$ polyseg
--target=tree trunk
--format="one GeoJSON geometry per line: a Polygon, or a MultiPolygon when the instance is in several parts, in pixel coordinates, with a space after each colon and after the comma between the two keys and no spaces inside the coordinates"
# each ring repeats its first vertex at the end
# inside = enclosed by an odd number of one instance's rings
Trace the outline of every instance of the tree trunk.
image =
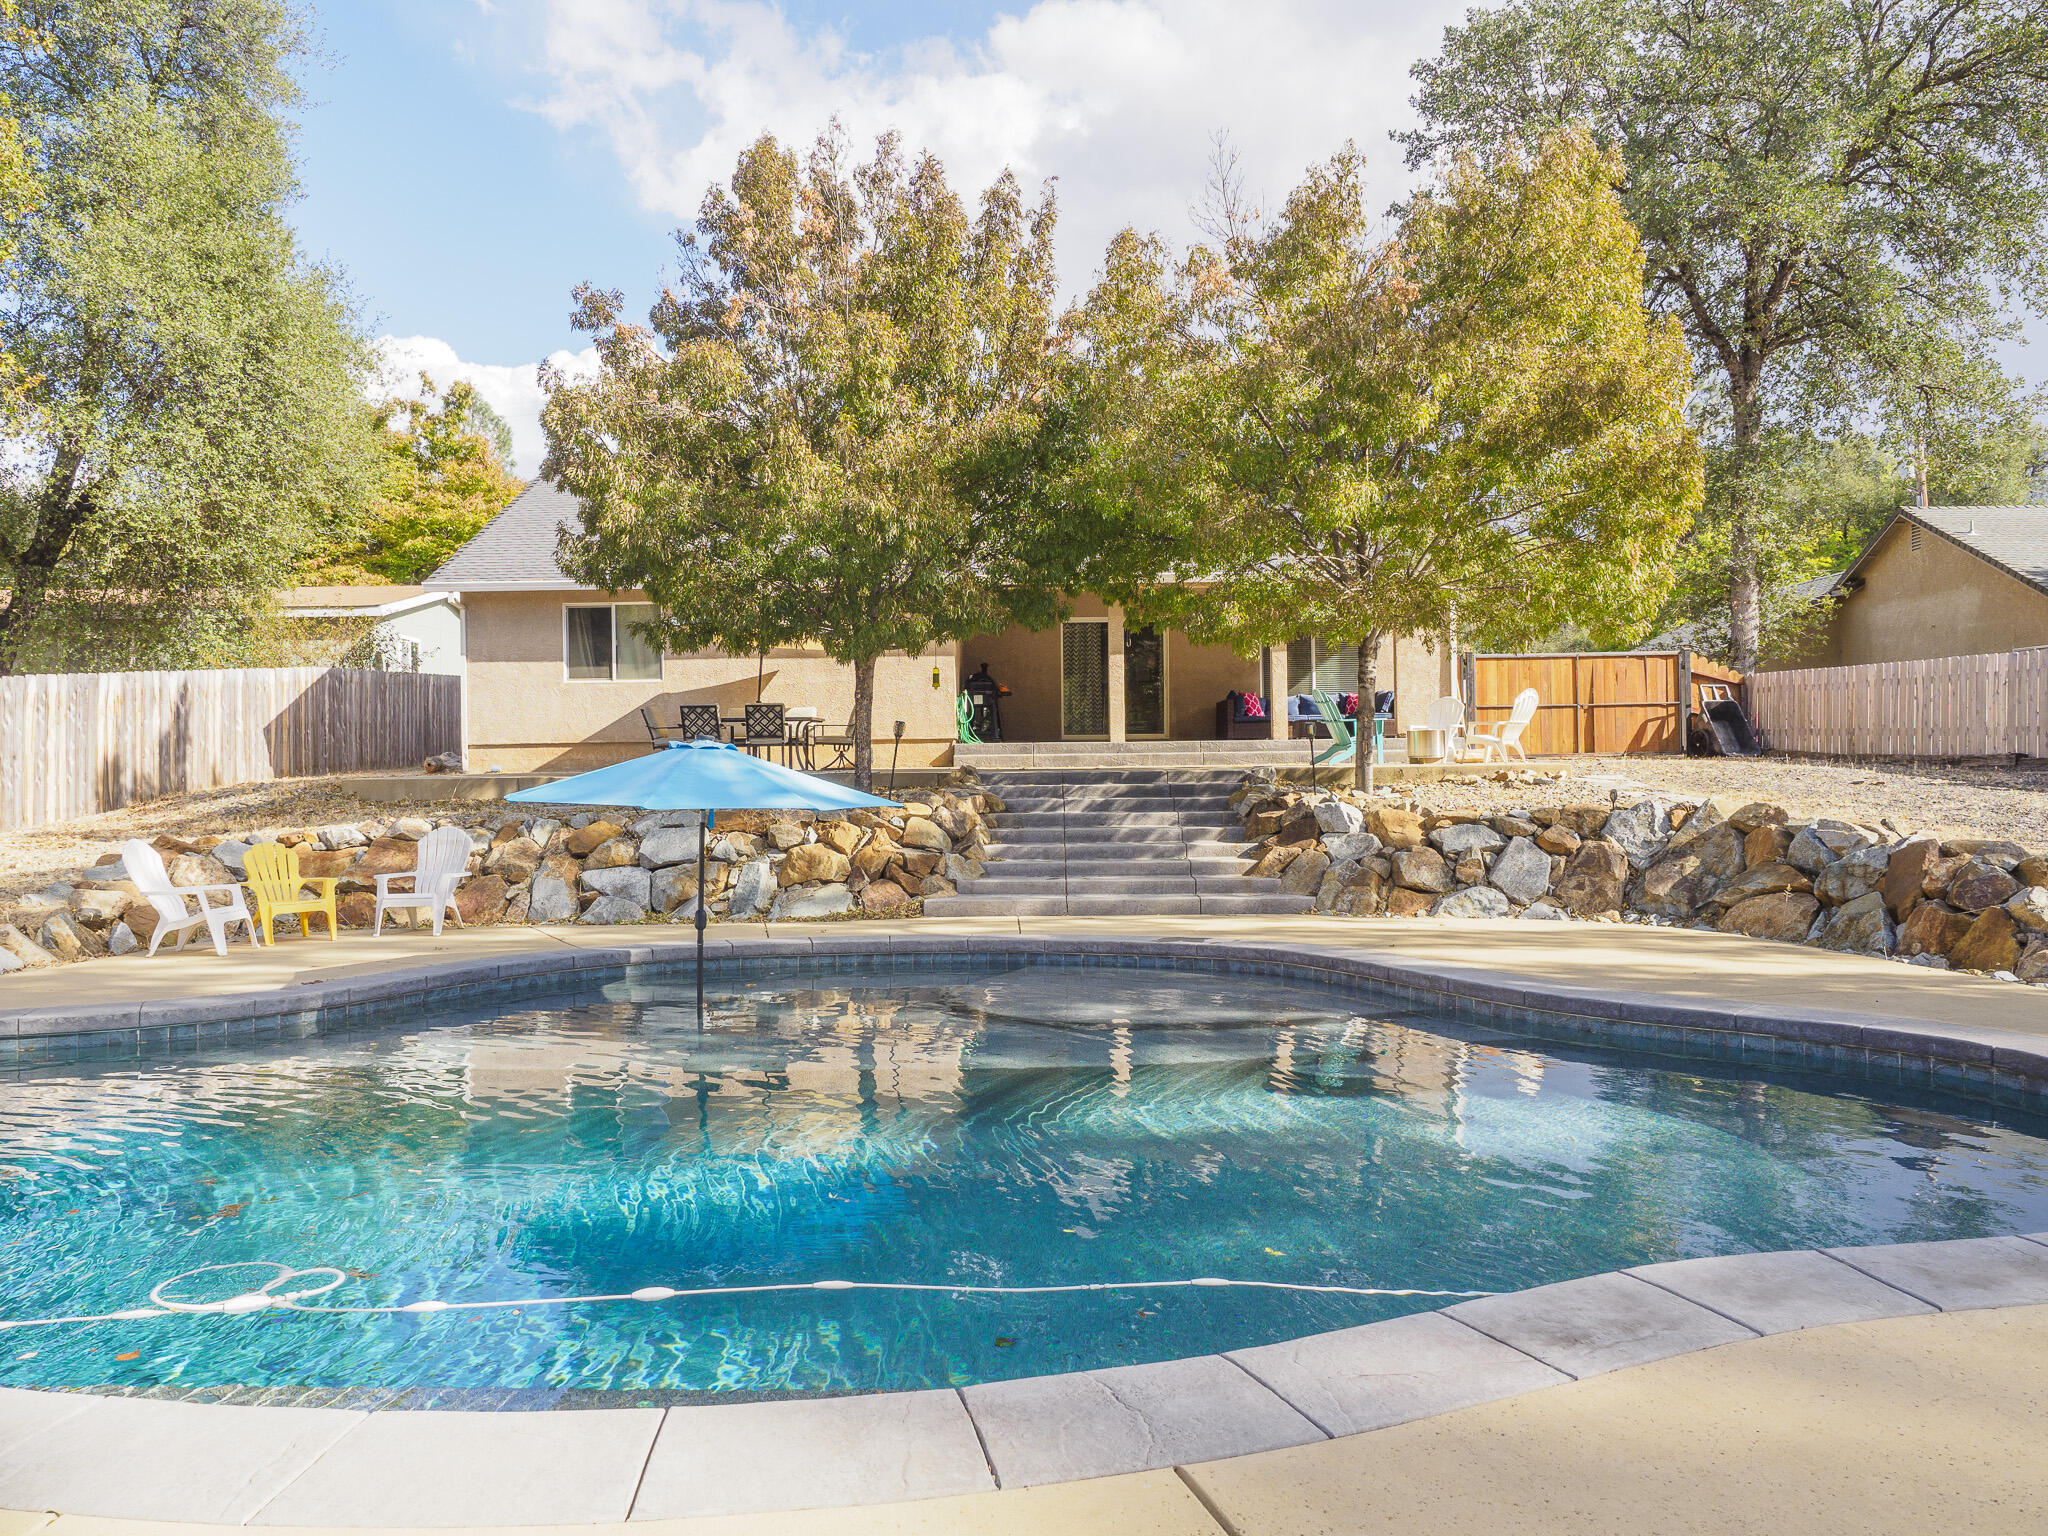
{"type": "Polygon", "coordinates": [[[867,657],[855,661],[854,695],[850,727],[854,740],[854,786],[863,792],[872,793],[874,751],[873,726],[874,685],[878,658],[867,657]]]}
{"type": "Polygon", "coordinates": [[[1375,789],[1372,743],[1375,712],[1377,651],[1382,637],[1374,632],[1360,640],[1357,653],[1356,682],[1359,702],[1355,728],[1354,785],[1368,795],[1375,789]]]}
{"type": "Polygon", "coordinates": [[[1732,471],[1730,486],[1730,541],[1729,630],[1730,666],[1744,674],[1754,670],[1760,649],[1761,613],[1760,553],[1756,536],[1757,461],[1762,435],[1761,413],[1756,403],[1754,381],[1738,383],[1733,392],[1732,471]]]}

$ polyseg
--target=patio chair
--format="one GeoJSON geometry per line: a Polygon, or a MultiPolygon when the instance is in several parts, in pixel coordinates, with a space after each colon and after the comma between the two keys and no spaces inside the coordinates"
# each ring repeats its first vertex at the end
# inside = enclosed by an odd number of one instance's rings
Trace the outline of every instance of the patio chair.
{"type": "Polygon", "coordinates": [[[678,736],[685,741],[707,739],[716,741],[722,739],[723,729],[719,708],[716,704],[686,704],[681,706],[678,736]]]}
{"type": "Polygon", "coordinates": [[[660,724],[652,706],[639,706],[639,712],[649,736],[651,744],[657,749],[662,748],[672,738],[660,724]]]}
{"type": "Polygon", "coordinates": [[[1520,737],[1532,721],[1539,705],[1538,691],[1530,687],[1521,691],[1514,700],[1509,717],[1493,732],[1474,732],[1467,737],[1467,746],[1481,753],[1481,760],[1508,762],[1510,753],[1526,762],[1528,753],[1518,744],[1520,737]]]}
{"type": "MultiPolygon", "coordinates": [[[[431,914],[434,935],[441,936],[445,914],[453,910],[458,927],[465,926],[455,903],[455,891],[465,872],[471,847],[469,835],[460,827],[444,826],[432,830],[418,843],[415,870],[375,875],[376,897],[372,934],[381,936],[382,923],[388,910],[426,908],[431,914]],[[412,881],[412,891],[393,891],[394,882],[412,881]]],[[[411,925],[417,927],[417,916],[410,917],[411,925]]]]}
{"type": "Polygon", "coordinates": [[[1454,696],[1444,695],[1433,702],[1426,713],[1424,724],[1427,728],[1444,732],[1445,753],[1443,761],[1453,763],[1463,761],[1467,746],[1464,727],[1465,709],[1463,701],[1454,696]]]}
{"type": "Polygon", "coordinates": [[[1352,725],[1344,716],[1336,699],[1330,694],[1321,690],[1313,690],[1311,697],[1317,713],[1332,737],[1330,745],[1312,756],[1312,766],[1349,763],[1355,760],[1356,743],[1352,725]]]}
{"type": "Polygon", "coordinates": [[[743,706],[742,734],[735,738],[734,744],[750,752],[763,747],[769,754],[781,749],[787,755],[789,740],[783,705],[779,703],[751,703],[743,706]]]}
{"type": "Polygon", "coordinates": [[[821,724],[811,732],[808,741],[814,751],[818,746],[831,749],[832,757],[820,767],[811,765],[810,771],[823,772],[850,770],[853,766],[853,755],[856,742],[850,722],[842,724],[821,724]]]}
{"type": "Polygon", "coordinates": [[[176,935],[175,949],[182,949],[195,930],[203,926],[209,931],[217,955],[226,956],[226,930],[238,922],[247,928],[252,946],[261,941],[239,883],[173,886],[157,849],[140,839],[131,839],[123,844],[122,859],[128,876],[159,915],[147,953],[153,957],[165,937],[176,935]],[[227,898],[219,903],[209,899],[217,894],[227,898]]]}
{"type": "Polygon", "coordinates": [[[299,849],[268,841],[251,847],[244,858],[247,890],[255,897],[257,922],[265,942],[275,944],[274,921],[279,915],[300,914],[302,931],[310,938],[310,916],[320,914],[326,917],[330,939],[338,939],[336,909],[338,877],[304,877],[299,870],[299,849]],[[304,893],[309,886],[315,893],[309,898],[304,893]]]}

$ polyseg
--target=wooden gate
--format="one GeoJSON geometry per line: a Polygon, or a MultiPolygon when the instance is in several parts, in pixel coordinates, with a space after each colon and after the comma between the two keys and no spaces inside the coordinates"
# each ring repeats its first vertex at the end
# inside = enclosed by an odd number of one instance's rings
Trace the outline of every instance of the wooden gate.
{"type": "Polygon", "coordinates": [[[1465,694],[1478,730],[1491,729],[1509,716],[1515,698],[1525,687],[1537,690],[1540,707],[1520,741],[1530,755],[1683,753],[1693,684],[1726,683],[1740,688],[1741,675],[1684,651],[1619,653],[1467,654],[1463,663],[1465,694]]]}

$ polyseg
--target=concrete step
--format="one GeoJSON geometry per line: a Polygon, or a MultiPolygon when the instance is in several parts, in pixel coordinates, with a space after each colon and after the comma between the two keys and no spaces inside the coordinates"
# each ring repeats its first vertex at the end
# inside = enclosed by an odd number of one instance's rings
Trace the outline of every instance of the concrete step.
{"type": "MultiPolygon", "coordinates": [[[[1071,894],[1071,886],[1066,906],[1068,915],[1091,916],[1200,915],[1203,899],[1193,894],[1184,896],[1162,895],[1138,896],[1092,896],[1071,894]]],[[[1219,898],[1229,900],[1243,898],[1219,898]]]]}
{"type": "Polygon", "coordinates": [[[1069,885],[1063,872],[1050,876],[1001,877],[992,874],[959,883],[959,893],[963,895],[986,896],[1065,896],[1069,885]]]}
{"type": "Polygon", "coordinates": [[[1309,912],[1313,909],[1313,898],[1306,895],[1205,895],[1200,900],[1203,915],[1230,916],[1271,915],[1291,915],[1309,912]]]}
{"type": "Polygon", "coordinates": [[[1081,810],[1066,809],[1009,813],[1001,819],[1002,830],[1019,827],[1064,826],[1070,828],[1103,827],[1178,827],[1181,823],[1181,813],[1171,810],[1147,810],[1135,811],[1095,809],[1081,810]]]}
{"type": "MultiPolygon", "coordinates": [[[[1152,870],[1136,861],[1117,859],[1082,859],[1070,858],[1065,865],[1067,879],[1074,885],[1100,878],[1124,876],[1158,872],[1152,870]]],[[[1191,879],[1198,875],[1241,875],[1243,870],[1242,860],[1226,864],[1199,865],[1187,860],[1172,861],[1157,861],[1161,869],[1185,871],[1191,879]]]]}
{"type": "Polygon", "coordinates": [[[1068,901],[1064,896],[1044,897],[983,897],[956,895],[930,897],[925,900],[924,911],[927,916],[946,917],[1060,916],[1068,913],[1068,901]]]}

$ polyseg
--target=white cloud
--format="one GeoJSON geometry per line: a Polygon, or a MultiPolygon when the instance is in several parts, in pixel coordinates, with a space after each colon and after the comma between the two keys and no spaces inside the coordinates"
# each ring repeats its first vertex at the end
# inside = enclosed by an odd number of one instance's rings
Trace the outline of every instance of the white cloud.
{"type": "MultiPolygon", "coordinates": [[[[538,364],[496,365],[462,361],[449,343],[429,336],[398,337],[385,336],[376,341],[382,360],[372,387],[373,398],[419,394],[418,377],[423,370],[440,390],[459,380],[472,384],[482,398],[503,416],[511,427],[517,472],[529,480],[536,474],[546,451],[539,420],[543,397],[538,380],[538,364]]],[[[597,366],[595,347],[576,352],[556,351],[546,361],[572,376],[593,376],[597,366]]]]}
{"type": "Polygon", "coordinates": [[[1254,195],[1274,203],[1314,164],[1351,138],[1373,158],[1376,196],[1388,201],[1406,182],[1387,130],[1408,124],[1409,64],[1436,48],[1443,26],[1461,14],[1463,0],[1421,0],[1403,7],[1324,0],[1042,0],[1020,15],[1000,17],[973,43],[914,38],[884,53],[857,52],[832,30],[798,31],[775,7],[752,0],[532,0],[530,49],[546,89],[531,105],[560,128],[600,134],[644,207],[687,222],[710,184],[727,178],[740,151],[764,130],[804,145],[837,115],[861,148],[883,129],[899,129],[908,147],[935,150],[962,190],[979,190],[1006,164],[1028,183],[1059,177],[1062,266],[1069,288],[1084,286],[1110,236],[1125,223],[1186,239],[1189,207],[1201,197],[1213,133],[1230,134],[1254,195]]]}

